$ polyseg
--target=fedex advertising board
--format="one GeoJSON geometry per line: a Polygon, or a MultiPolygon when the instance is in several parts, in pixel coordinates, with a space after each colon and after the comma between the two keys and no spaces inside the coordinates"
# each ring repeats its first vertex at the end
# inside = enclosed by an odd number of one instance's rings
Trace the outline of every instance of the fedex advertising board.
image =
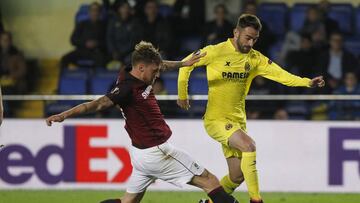
{"type": "MultiPolygon", "coordinates": [[[[0,129],[0,144],[6,145],[0,150],[0,189],[46,189],[50,188],[63,189],[75,188],[88,189],[125,189],[132,170],[129,152],[131,144],[127,134],[123,128],[124,120],[73,119],[60,124],[56,123],[51,127],[47,127],[43,120],[6,120],[0,129]]],[[[257,164],[260,180],[260,187],[265,191],[335,192],[360,192],[360,124],[353,122],[312,122],[290,121],[249,121],[247,128],[249,135],[253,137],[257,146],[257,164]]],[[[222,155],[221,146],[206,134],[201,120],[168,120],[173,133],[169,141],[176,146],[185,150],[199,162],[220,178],[227,173],[226,161],[222,155]]],[[[157,181],[148,189],[171,190],[179,189],[161,181],[157,181]]],[[[190,190],[194,187],[189,186],[184,188],[190,190]]],[[[239,188],[245,190],[245,184],[239,188]]]]}

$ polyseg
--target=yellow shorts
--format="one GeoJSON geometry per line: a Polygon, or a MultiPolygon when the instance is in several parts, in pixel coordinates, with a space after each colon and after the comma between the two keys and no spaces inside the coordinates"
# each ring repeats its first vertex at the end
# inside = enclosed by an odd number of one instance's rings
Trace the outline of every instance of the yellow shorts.
{"type": "Polygon", "coordinates": [[[246,123],[242,124],[237,122],[235,122],[228,120],[209,120],[205,119],[204,121],[204,125],[207,132],[209,136],[213,138],[215,140],[221,143],[223,151],[225,158],[234,157],[242,158],[242,152],[229,146],[228,141],[229,137],[236,131],[238,130],[242,130],[246,132],[246,123]]]}

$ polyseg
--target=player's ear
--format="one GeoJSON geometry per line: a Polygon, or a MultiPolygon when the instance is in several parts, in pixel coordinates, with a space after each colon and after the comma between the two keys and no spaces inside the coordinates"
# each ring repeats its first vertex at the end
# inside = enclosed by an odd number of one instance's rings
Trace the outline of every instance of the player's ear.
{"type": "Polygon", "coordinates": [[[139,63],[139,67],[138,65],[140,72],[144,72],[145,68],[145,64],[141,63],[140,65],[139,63]]]}
{"type": "Polygon", "coordinates": [[[239,32],[238,28],[234,28],[233,31],[234,38],[237,38],[239,32]]]}

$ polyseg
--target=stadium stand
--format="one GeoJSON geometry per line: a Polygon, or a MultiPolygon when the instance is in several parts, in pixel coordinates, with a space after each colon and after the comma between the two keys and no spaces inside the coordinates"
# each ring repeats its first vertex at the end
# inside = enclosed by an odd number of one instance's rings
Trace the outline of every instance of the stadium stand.
{"type": "Polygon", "coordinates": [[[297,32],[299,32],[301,29],[303,25],[305,20],[306,14],[308,8],[315,5],[316,4],[300,3],[295,3],[291,9],[290,7],[290,19],[289,26],[290,30],[297,32]]]}
{"type": "Polygon", "coordinates": [[[267,23],[271,31],[278,36],[281,37],[286,33],[286,27],[287,21],[288,9],[287,5],[284,3],[264,3],[260,5],[258,9],[258,15],[261,19],[267,23]]]}
{"type": "Polygon", "coordinates": [[[165,72],[161,74],[161,76],[164,82],[164,84],[168,94],[172,95],[177,94],[177,79],[178,71],[172,71],[170,72],[165,72]]]}
{"type": "Polygon", "coordinates": [[[111,71],[106,71],[102,68],[98,68],[96,74],[92,75],[89,82],[89,92],[90,94],[101,95],[109,91],[110,90],[112,85],[116,82],[117,76],[117,72],[111,71]]]}
{"type": "MultiPolygon", "coordinates": [[[[277,35],[277,41],[271,46],[268,57],[277,62],[285,34],[289,31],[299,32],[303,25],[308,7],[318,5],[314,3],[296,3],[291,7],[284,3],[261,3],[258,7],[258,15],[263,21],[267,23],[272,32],[277,35]]],[[[59,76],[58,89],[58,94],[103,94],[108,91],[116,78],[117,73],[113,71],[107,71],[106,68],[89,71],[85,68],[81,68],[74,71],[62,71],[59,76]]],[[[355,8],[351,4],[343,3],[331,4],[328,16],[340,24],[340,28],[345,38],[344,47],[358,57],[360,57],[360,6],[355,8]]],[[[186,55],[203,46],[203,38],[195,34],[178,39],[180,45],[177,50],[173,52],[178,55],[174,55],[173,59],[181,60],[186,55]]],[[[285,107],[289,114],[289,119],[305,119],[315,117],[311,114],[317,111],[314,106],[305,103],[297,102],[293,103],[289,102],[285,107]]],[[[201,94],[206,95],[208,91],[205,68],[198,68],[193,71],[189,86],[189,90],[190,94],[201,94]]],[[[169,95],[177,95],[177,71],[161,73],[166,90],[169,95]]],[[[192,103],[193,108],[190,113],[179,110],[179,116],[201,116],[205,107],[206,102],[201,101],[192,103]]],[[[165,4],[159,4],[159,15],[166,19],[171,20],[174,14],[174,9],[171,5],[165,4]]],[[[88,4],[81,5],[76,13],[75,20],[78,23],[88,19],[88,4]]],[[[57,102],[48,105],[45,109],[49,115],[49,109],[60,108],[62,102],[57,102]]],[[[91,66],[92,61],[79,61],[80,66],[91,66]]],[[[104,8],[101,15],[103,19],[107,16],[104,8]]]]}
{"type": "Polygon", "coordinates": [[[329,13],[329,17],[338,22],[341,31],[347,34],[348,34],[352,33],[353,29],[353,10],[354,10],[351,4],[332,4],[329,13]]]}
{"type": "Polygon", "coordinates": [[[356,31],[356,35],[360,36],[360,4],[358,8],[356,8],[355,15],[355,19],[356,31]]]}

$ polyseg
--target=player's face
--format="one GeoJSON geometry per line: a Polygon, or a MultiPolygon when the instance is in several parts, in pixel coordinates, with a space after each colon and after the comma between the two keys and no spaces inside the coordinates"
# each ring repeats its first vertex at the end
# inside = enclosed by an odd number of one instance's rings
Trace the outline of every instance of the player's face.
{"type": "Polygon", "coordinates": [[[252,48],[256,42],[259,36],[259,31],[251,27],[248,27],[244,28],[236,28],[234,31],[234,40],[238,49],[241,53],[248,53],[252,48]]]}
{"type": "Polygon", "coordinates": [[[150,64],[145,65],[144,71],[143,74],[143,80],[146,84],[150,85],[154,83],[157,77],[158,78],[160,75],[160,66],[154,63],[150,64]]]}

